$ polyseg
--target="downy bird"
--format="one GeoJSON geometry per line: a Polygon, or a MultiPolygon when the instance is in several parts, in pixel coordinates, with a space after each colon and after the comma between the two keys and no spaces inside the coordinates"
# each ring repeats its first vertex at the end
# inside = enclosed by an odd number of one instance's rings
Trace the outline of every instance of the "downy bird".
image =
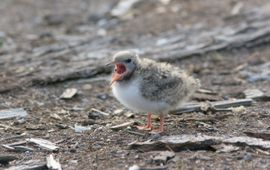
{"type": "Polygon", "coordinates": [[[134,111],[147,113],[147,124],[144,126],[138,126],[138,129],[145,130],[149,130],[155,133],[160,133],[164,131],[164,117],[169,111],[173,110],[190,97],[200,86],[199,80],[187,75],[184,71],[176,67],[166,63],[162,63],[152,60],[144,58],[140,58],[136,53],[129,51],[120,51],[114,55],[111,63],[115,65],[114,71],[112,75],[111,83],[112,91],[116,99],[126,107],[134,111]],[[160,125],[158,129],[153,129],[151,118],[152,114],[158,114],[160,118],[160,125]]]}

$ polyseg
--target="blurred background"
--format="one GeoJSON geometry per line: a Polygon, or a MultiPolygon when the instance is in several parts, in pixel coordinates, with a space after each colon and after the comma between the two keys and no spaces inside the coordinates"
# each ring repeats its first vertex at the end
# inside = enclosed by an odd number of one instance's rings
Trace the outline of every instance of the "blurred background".
{"type": "MultiPolygon", "coordinates": [[[[97,59],[109,60],[109,56],[121,49],[132,49],[136,51],[140,54],[161,60],[168,61],[173,57],[178,56],[178,58],[200,54],[212,51],[245,46],[248,41],[237,44],[235,37],[239,35],[247,35],[252,32],[257,35],[260,30],[269,26],[267,16],[269,16],[270,6],[268,0],[245,0],[241,1],[229,0],[219,1],[211,0],[199,1],[177,0],[149,0],[145,1],[139,0],[87,0],[73,1],[49,0],[45,1],[39,0],[2,0],[0,6],[0,14],[2,18],[0,21],[0,45],[1,63],[7,66],[5,68],[12,75],[16,66],[16,60],[32,61],[35,60],[36,64],[32,63],[27,68],[33,71],[27,70],[39,78],[36,71],[41,71],[43,75],[47,75],[54,74],[61,71],[60,67],[67,66],[74,70],[74,69],[93,66],[93,61],[95,61],[95,65],[102,65],[97,59]],[[41,68],[37,63],[38,62],[43,66],[41,68]],[[42,55],[43,60],[39,61],[42,55]],[[212,48],[204,49],[209,46],[212,48]],[[227,46],[226,43],[232,43],[227,46]]],[[[26,70],[25,75],[29,75],[26,70]]]]}

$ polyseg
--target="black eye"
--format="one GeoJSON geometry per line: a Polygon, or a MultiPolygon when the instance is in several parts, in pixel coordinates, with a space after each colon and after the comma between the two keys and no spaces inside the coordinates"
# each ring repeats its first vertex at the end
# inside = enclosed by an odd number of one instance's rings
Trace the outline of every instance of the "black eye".
{"type": "Polygon", "coordinates": [[[126,59],[125,61],[126,63],[130,63],[131,61],[131,59],[126,59]]]}

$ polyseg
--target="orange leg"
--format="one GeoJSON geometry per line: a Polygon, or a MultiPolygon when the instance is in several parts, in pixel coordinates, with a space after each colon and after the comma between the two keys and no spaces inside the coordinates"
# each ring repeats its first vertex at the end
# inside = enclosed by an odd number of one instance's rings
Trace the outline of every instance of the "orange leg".
{"type": "Polygon", "coordinates": [[[136,127],[140,130],[152,130],[152,122],[151,118],[152,114],[150,113],[148,113],[147,118],[147,125],[145,126],[138,126],[136,127]]]}
{"type": "Polygon", "coordinates": [[[157,129],[152,130],[151,133],[160,133],[164,132],[164,116],[162,113],[160,116],[160,127],[157,129]]]}

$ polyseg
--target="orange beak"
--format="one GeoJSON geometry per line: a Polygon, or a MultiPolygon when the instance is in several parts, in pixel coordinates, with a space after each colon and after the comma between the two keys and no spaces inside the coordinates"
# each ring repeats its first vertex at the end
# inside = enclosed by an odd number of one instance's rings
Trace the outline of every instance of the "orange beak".
{"type": "Polygon", "coordinates": [[[112,79],[110,85],[111,86],[117,81],[122,80],[125,74],[124,74],[126,70],[126,67],[121,63],[112,62],[112,64],[115,64],[115,68],[114,72],[112,76],[112,79]]]}
{"type": "Polygon", "coordinates": [[[114,83],[115,82],[122,79],[122,75],[117,73],[114,73],[112,77],[112,79],[110,85],[111,87],[114,83]]]}

